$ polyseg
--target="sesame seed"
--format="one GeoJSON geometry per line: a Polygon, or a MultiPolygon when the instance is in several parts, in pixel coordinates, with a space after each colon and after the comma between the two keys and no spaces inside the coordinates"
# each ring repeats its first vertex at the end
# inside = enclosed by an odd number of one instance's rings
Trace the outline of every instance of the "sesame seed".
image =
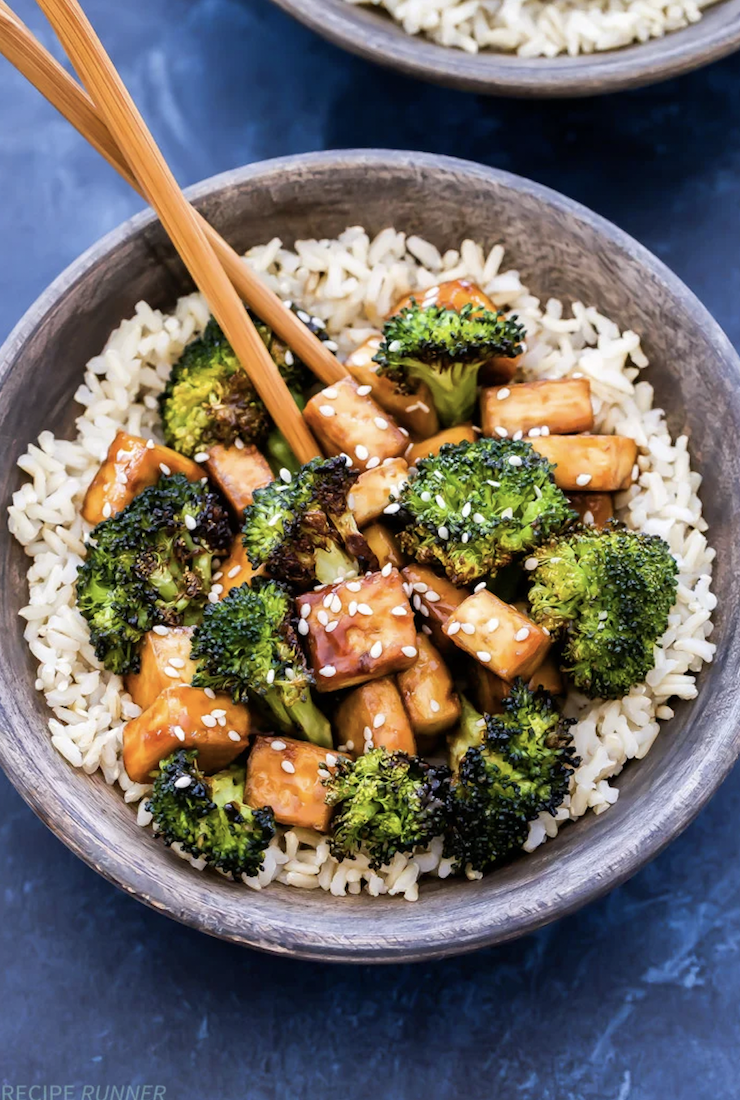
{"type": "Polygon", "coordinates": [[[198,452],[195,456],[195,461],[201,463],[208,461],[209,456],[207,452],[198,452]]]}
{"type": "Polygon", "coordinates": [[[215,691],[209,687],[203,688],[205,696],[214,701],[216,697],[215,691]]]}
{"type": "Polygon", "coordinates": [[[429,503],[432,499],[430,491],[423,491],[420,495],[420,499],[425,503],[429,503]]]}
{"type": "Polygon", "coordinates": [[[444,540],[449,539],[449,531],[447,527],[443,525],[438,528],[438,533],[440,538],[444,540]]]}
{"type": "Polygon", "coordinates": [[[391,503],[383,509],[384,513],[389,515],[396,514],[400,509],[400,504],[396,503],[391,503]]]}
{"type": "Polygon", "coordinates": [[[176,725],[172,727],[172,731],[176,737],[179,741],[184,742],[186,736],[184,731],[180,725],[176,725]]]}
{"type": "Polygon", "coordinates": [[[507,387],[503,387],[497,391],[496,397],[500,401],[505,399],[510,396],[511,390],[507,387]]]}
{"type": "Polygon", "coordinates": [[[348,609],[348,613],[349,617],[354,617],[357,613],[358,608],[357,601],[351,600],[348,609]]]}
{"type": "Polygon", "coordinates": [[[348,739],[345,745],[345,749],[349,751],[353,751],[355,746],[354,741],[350,739],[349,741],[348,739]]]}
{"type": "Polygon", "coordinates": [[[359,603],[357,606],[357,611],[363,615],[368,616],[373,614],[373,610],[368,604],[364,603],[359,603]]]}
{"type": "Polygon", "coordinates": [[[298,623],[297,629],[299,634],[303,636],[308,636],[310,628],[308,624],[305,619],[300,619],[298,623]]]}
{"type": "Polygon", "coordinates": [[[413,590],[421,594],[426,593],[428,589],[428,585],[424,582],[415,582],[412,586],[413,590]]]}
{"type": "Polygon", "coordinates": [[[362,461],[366,461],[369,456],[369,451],[364,445],[360,444],[355,448],[355,453],[356,457],[362,461]]]}
{"type": "Polygon", "coordinates": [[[319,407],[319,411],[322,416],[329,418],[335,415],[335,411],[333,407],[329,405],[325,404],[320,406],[319,407]]]}
{"type": "Polygon", "coordinates": [[[351,581],[347,582],[345,586],[347,590],[353,592],[357,592],[361,591],[362,587],[361,582],[357,581],[351,581]]]}
{"type": "Polygon", "coordinates": [[[164,475],[169,476],[171,473],[171,468],[164,463],[160,463],[159,466],[160,470],[164,475]]]}
{"type": "Polygon", "coordinates": [[[449,624],[447,628],[447,632],[448,636],[452,636],[456,634],[460,631],[461,627],[461,623],[458,621],[454,621],[449,624]]]}
{"type": "Polygon", "coordinates": [[[521,466],[523,461],[521,457],[517,455],[511,455],[508,459],[509,464],[513,466],[517,467],[521,466]]]}
{"type": "Polygon", "coordinates": [[[430,613],[428,608],[426,604],[422,603],[419,610],[424,617],[429,617],[430,613]]]}
{"type": "Polygon", "coordinates": [[[375,468],[380,465],[380,458],[377,456],[373,456],[367,460],[366,469],[370,470],[375,468]]]}
{"type": "Polygon", "coordinates": [[[426,624],[422,624],[421,628],[422,632],[423,633],[428,636],[432,636],[432,631],[430,627],[426,624]]]}
{"type": "Polygon", "coordinates": [[[148,439],[146,443],[146,448],[149,449],[153,449],[155,445],[154,440],[152,439],[148,439]]]}
{"type": "Polygon", "coordinates": [[[379,713],[374,717],[373,722],[373,728],[377,729],[384,725],[386,717],[384,713],[379,713]]]}
{"type": "Polygon", "coordinates": [[[348,468],[352,468],[353,464],[353,460],[349,455],[344,452],[340,452],[340,456],[344,459],[345,463],[348,468]]]}
{"type": "Polygon", "coordinates": [[[383,566],[381,570],[381,574],[383,577],[387,577],[391,574],[393,567],[392,563],[388,562],[383,566]]]}
{"type": "Polygon", "coordinates": [[[210,714],[207,714],[202,717],[202,724],[208,728],[215,728],[217,724],[217,719],[210,714]]]}
{"type": "Polygon", "coordinates": [[[472,505],[468,500],[463,506],[461,510],[461,514],[463,518],[467,518],[470,514],[472,510],[472,505]]]}
{"type": "Polygon", "coordinates": [[[228,571],[227,576],[229,579],[233,579],[240,573],[241,569],[240,565],[235,565],[228,571]]]}
{"type": "Polygon", "coordinates": [[[465,622],[461,624],[461,630],[467,635],[473,635],[475,632],[475,626],[471,623],[465,622]]]}
{"type": "Polygon", "coordinates": [[[636,463],[632,468],[632,472],[631,476],[633,481],[637,480],[639,476],[639,467],[636,463]]]}
{"type": "Polygon", "coordinates": [[[325,632],[330,633],[336,629],[339,624],[338,620],[334,620],[327,625],[325,632]]]}
{"type": "Polygon", "coordinates": [[[372,739],[372,731],[369,726],[365,726],[363,730],[363,740],[368,741],[372,739]]]}
{"type": "Polygon", "coordinates": [[[229,739],[235,742],[239,742],[241,739],[240,735],[237,731],[233,730],[229,730],[227,735],[229,739]]]}
{"type": "Polygon", "coordinates": [[[275,669],[269,669],[266,675],[266,681],[268,685],[273,684],[275,677],[275,669]]]}
{"type": "Polygon", "coordinates": [[[212,587],[211,591],[219,596],[223,591],[223,586],[219,583],[215,583],[212,587]]]}
{"type": "Polygon", "coordinates": [[[214,591],[210,591],[208,595],[208,602],[214,604],[219,602],[219,598],[218,594],[214,591]]]}
{"type": "Polygon", "coordinates": [[[440,704],[436,700],[432,699],[430,702],[430,708],[433,713],[438,713],[440,709],[440,704]]]}
{"type": "Polygon", "coordinates": [[[291,366],[293,365],[295,361],[293,353],[288,349],[287,349],[284,356],[284,361],[286,365],[291,366]]]}
{"type": "Polygon", "coordinates": [[[413,592],[413,585],[407,582],[408,581],[403,581],[402,584],[403,589],[406,595],[410,598],[413,592]]]}
{"type": "Polygon", "coordinates": [[[428,590],[425,597],[428,602],[435,603],[440,601],[441,597],[438,593],[432,590],[428,590]]]}
{"type": "Polygon", "coordinates": [[[528,437],[533,438],[538,438],[541,434],[541,429],[538,427],[533,427],[528,432],[528,437]]]}
{"type": "Polygon", "coordinates": [[[541,430],[541,434],[544,438],[550,435],[550,431],[549,427],[545,425],[546,426],[542,426],[541,430]]]}
{"type": "Polygon", "coordinates": [[[236,449],[241,450],[245,448],[245,445],[242,439],[236,438],[234,441],[234,445],[236,449]]]}
{"type": "Polygon", "coordinates": [[[299,309],[296,312],[296,316],[305,324],[309,324],[311,320],[310,315],[303,310],[299,309]]]}
{"type": "Polygon", "coordinates": [[[371,648],[369,652],[372,659],[377,659],[381,656],[383,649],[382,642],[376,641],[371,648]]]}
{"type": "Polygon", "coordinates": [[[515,641],[520,642],[525,640],[529,637],[530,631],[528,627],[522,627],[515,635],[515,641]]]}
{"type": "Polygon", "coordinates": [[[110,503],[106,502],[103,506],[102,513],[105,518],[109,518],[112,513],[112,508],[110,503]]]}
{"type": "Polygon", "coordinates": [[[328,615],[326,610],[322,609],[317,613],[317,619],[320,624],[325,627],[328,625],[329,620],[328,615]]]}
{"type": "Polygon", "coordinates": [[[464,532],[462,536],[461,540],[463,544],[467,544],[469,540],[470,537],[469,532],[464,532]]]}
{"type": "Polygon", "coordinates": [[[171,678],[179,678],[180,674],[178,670],[172,667],[169,664],[164,667],[163,671],[165,675],[171,678]]]}
{"type": "Polygon", "coordinates": [[[336,668],[331,665],[325,665],[319,670],[319,674],[327,678],[333,677],[336,673],[336,668]]]}
{"type": "Polygon", "coordinates": [[[329,592],[323,599],[323,604],[324,608],[330,608],[333,598],[333,592],[329,592]]]}
{"type": "Polygon", "coordinates": [[[509,507],[501,511],[501,519],[513,519],[513,508],[509,507]]]}
{"type": "Polygon", "coordinates": [[[279,470],[279,475],[281,479],[284,483],[289,484],[292,480],[292,473],[286,468],[284,467],[279,470]]]}
{"type": "Polygon", "coordinates": [[[295,774],[295,766],[291,761],[287,760],[281,761],[281,766],[282,770],[289,774],[295,774]]]}
{"type": "Polygon", "coordinates": [[[580,473],[576,478],[576,484],[580,487],[584,487],[590,483],[592,479],[592,475],[587,473],[580,473]]]}
{"type": "Polygon", "coordinates": [[[284,750],[287,746],[285,742],[276,738],[275,740],[271,741],[270,744],[271,749],[276,751],[280,751],[284,750]]]}
{"type": "Polygon", "coordinates": [[[414,595],[412,601],[413,606],[415,610],[419,611],[421,607],[421,599],[419,595],[414,595]]]}
{"type": "Polygon", "coordinates": [[[330,387],[323,390],[322,392],[325,397],[330,400],[335,400],[338,396],[338,391],[332,387],[330,387]]]}
{"type": "Polygon", "coordinates": [[[481,591],[486,588],[486,581],[480,581],[474,588],[474,593],[477,593],[481,591]]]}
{"type": "Polygon", "coordinates": [[[492,658],[490,652],[483,650],[477,651],[476,656],[478,660],[482,663],[490,663],[492,658]]]}
{"type": "Polygon", "coordinates": [[[185,667],[185,663],[184,659],[176,657],[170,657],[169,663],[172,667],[177,669],[181,669],[185,667]]]}
{"type": "Polygon", "coordinates": [[[523,436],[523,431],[519,430],[514,433],[513,438],[512,436],[513,441],[518,441],[522,440],[523,436]]]}
{"type": "Polygon", "coordinates": [[[499,624],[499,620],[493,616],[486,625],[486,630],[489,634],[495,632],[498,628],[499,624]]]}
{"type": "Polygon", "coordinates": [[[584,513],[583,520],[586,525],[593,525],[595,521],[594,513],[589,510],[584,513]]]}
{"type": "Polygon", "coordinates": [[[407,616],[407,609],[402,605],[398,605],[391,609],[391,614],[397,617],[407,616]]]}
{"type": "Polygon", "coordinates": [[[190,776],[184,775],[175,780],[174,786],[178,789],[184,789],[191,785],[192,779],[190,776]]]}
{"type": "Polygon", "coordinates": [[[164,625],[158,624],[152,628],[154,633],[161,636],[165,636],[168,632],[168,628],[164,625]]]}
{"type": "Polygon", "coordinates": [[[339,614],[342,609],[342,604],[341,600],[337,594],[333,594],[330,606],[330,610],[335,614],[339,614]]]}
{"type": "Polygon", "coordinates": [[[357,392],[358,396],[365,396],[369,395],[372,391],[372,386],[367,384],[358,387],[357,392]]]}
{"type": "Polygon", "coordinates": [[[440,494],[435,495],[435,502],[439,508],[443,509],[447,507],[446,503],[444,499],[440,494]]]}
{"type": "Polygon", "coordinates": [[[501,438],[506,438],[508,435],[508,431],[505,427],[501,426],[494,426],[494,432],[501,438]]]}
{"type": "Polygon", "coordinates": [[[598,620],[601,621],[605,621],[608,617],[608,612],[604,610],[604,611],[599,612],[598,616],[598,620]]]}
{"type": "Polygon", "coordinates": [[[383,430],[387,430],[388,426],[388,421],[384,418],[379,416],[374,418],[374,422],[378,429],[383,430]]]}
{"type": "Polygon", "coordinates": [[[418,651],[416,647],[412,646],[404,646],[401,650],[404,656],[411,658],[418,656],[418,651]]]}

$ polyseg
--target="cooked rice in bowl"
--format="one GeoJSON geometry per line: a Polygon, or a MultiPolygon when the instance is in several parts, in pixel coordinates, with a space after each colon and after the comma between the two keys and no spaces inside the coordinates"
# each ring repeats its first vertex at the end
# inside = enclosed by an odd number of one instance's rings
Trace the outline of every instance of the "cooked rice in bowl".
{"type": "Polygon", "coordinates": [[[717,0],[564,0],[406,0],[346,0],[353,4],[371,4],[387,11],[409,35],[423,34],[442,46],[457,48],[473,54],[485,49],[513,53],[524,58],[569,56],[612,50],[662,37],[668,33],[688,27],[702,19],[702,11],[717,0]]]}
{"type": "MultiPolygon", "coordinates": [[[[663,411],[653,406],[653,387],[639,376],[650,368],[637,336],[583,303],[539,302],[522,283],[516,271],[502,269],[505,249],[497,244],[487,254],[472,240],[442,255],[432,244],[389,228],[370,240],[362,228],[352,227],[335,240],[300,241],[289,251],[277,239],[251,250],[246,260],[283,299],[298,302],[325,321],[342,358],[376,330],[394,303],[405,294],[450,279],[467,277],[477,282],[499,308],[515,312],[527,330],[523,369],[527,380],[584,376],[590,380],[598,432],[633,437],[639,448],[637,483],[617,498],[618,514],[629,526],[666,539],[679,566],[677,600],[647,681],[621,700],[597,703],[570,692],[565,712],[578,719],[572,733],[581,764],[572,776],[570,796],[553,817],[545,813],[532,823],[525,848],[529,851],[557,833],[560,822],[607,810],[620,793],[611,782],[628,760],[645,757],[660,730],[659,722],[673,717],[670,700],[696,697],[696,673],[714,656],[711,615],[717,602],[710,589],[714,552],[707,544],[699,491],[701,477],[691,469],[686,436],[671,440],[663,411]]],[[[200,294],[182,297],[170,316],[143,304],[112,333],[103,352],[89,362],[75,400],[83,407],[74,441],[59,440],[45,431],[18,461],[29,479],[14,495],[8,525],[29,556],[29,605],[22,610],[27,644],[39,664],[36,685],[51,709],[49,728],[53,745],[70,764],[119,785],[127,802],[138,803],[138,823],[149,826],[145,797],[151,788],[131,782],[122,764],[122,733],[126,721],[139,713],[118,676],[103,670],[90,645],[88,626],[75,605],[75,581],[89,527],[80,515],[83,496],[118,429],[158,439],[157,397],[183,347],[204,328],[210,314],[200,294]]],[[[331,857],[327,839],[307,829],[281,829],[268,847],[262,871],[247,884],[261,889],[274,880],[303,888],[329,890],[333,895],[390,893],[416,900],[420,875],[448,876],[453,869],[438,840],[423,852],[395,856],[389,866],[373,871],[364,855],[339,863],[331,857]]]]}

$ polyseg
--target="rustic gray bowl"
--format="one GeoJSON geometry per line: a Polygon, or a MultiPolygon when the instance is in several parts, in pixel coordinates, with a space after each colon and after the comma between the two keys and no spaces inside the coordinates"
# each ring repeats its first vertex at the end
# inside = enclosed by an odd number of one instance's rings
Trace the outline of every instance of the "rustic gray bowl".
{"type": "Polygon", "coordinates": [[[362,57],[429,81],[483,94],[539,98],[591,96],[655,83],[697,69],[731,53],[740,47],[740,0],[725,0],[706,10],[699,22],[665,37],[607,52],[575,57],[525,58],[486,50],[474,56],[460,50],[441,46],[421,36],[410,36],[384,11],[374,7],[350,5],[344,0],[274,0],[282,9],[331,42],[362,57]]]}
{"type": "MultiPolygon", "coordinates": [[[[385,151],[329,153],[282,159],[238,170],[205,182],[190,192],[205,215],[239,249],[279,237],[331,236],[360,221],[373,233],[390,223],[429,238],[443,250],[468,237],[507,244],[509,259],[537,294],[589,301],[643,336],[659,401],[669,412],[671,430],[691,434],[693,461],[705,475],[704,500],[716,557],[718,659],[701,675],[699,699],[681,706],[645,760],[627,767],[619,780],[620,801],[602,817],[589,816],[562,830],[556,840],[477,883],[429,881],[416,905],[393,898],[335,897],[281,886],[257,894],[209,874],[196,874],[136,825],[133,811],[101,779],[70,768],[49,744],[46,706],[34,689],[35,666],[24,645],[18,611],[25,601],[25,557],[2,524],[0,531],[0,632],[0,763],[29,805],[70,848],[115,884],[156,909],[213,935],[274,952],[331,960],[393,961],[446,955],[517,937],[574,910],[632,875],[685,827],[723,780],[740,751],[739,642],[735,612],[740,584],[740,460],[733,441],[740,437],[740,363],[727,339],[700,303],[662,264],[617,228],[560,195],[517,177],[453,159],[385,151]]],[[[143,213],[113,232],[64,272],[28,312],[0,352],[0,434],[3,456],[0,497],[4,509],[21,480],[13,462],[42,429],[71,434],[75,412],[72,397],[88,358],[99,352],[110,330],[131,313],[139,298],[167,309],[190,285],[155,219],[143,213]]]]}

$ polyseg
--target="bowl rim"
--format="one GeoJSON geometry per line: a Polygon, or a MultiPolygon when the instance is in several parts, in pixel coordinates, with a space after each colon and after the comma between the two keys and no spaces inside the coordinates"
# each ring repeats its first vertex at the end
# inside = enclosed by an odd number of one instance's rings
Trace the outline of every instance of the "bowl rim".
{"type": "Polygon", "coordinates": [[[456,48],[442,46],[422,36],[407,35],[388,13],[336,0],[272,0],[279,8],[325,39],[359,57],[426,81],[488,95],[529,98],[586,97],[649,85],[673,78],[720,59],[740,48],[740,0],[725,0],[706,9],[698,22],[655,39],[607,51],[573,57],[561,55],[555,58],[522,58],[512,54],[483,51],[472,55],[456,48]],[[730,14],[727,19],[707,19],[719,7],[730,14]]]}
{"type": "MultiPolygon", "coordinates": [[[[212,913],[192,908],[177,910],[171,893],[162,883],[132,867],[124,855],[84,829],[72,813],[56,812],[56,800],[47,800],[33,782],[22,750],[14,751],[10,738],[0,737],[0,766],[32,810],[76,855],[120,889],[186,925],[236,943],[283,955],[326,961],[379,962],[411,961],[459,954],[521,936],[569,914],[624,882],[662,850],[689,825],[729,772],[740,753],[740,724],[733,721],[734,713],[717,715],[712,731],[712,753],[705,753],[677,776],[668,796],[633,823],[629,848],[605,830],[595,833],[590,850],[595,859],[542,901],[535,879],[519,887],[516,903],[509,906],[502,920],[492,923],[490,901],[475,904],[475,884],[470,884],[470,913],[462,920],[458,911],[454,928],[427,930],[422,942],[412,924],[391,935],[338,934],[335,926],[320,934],[304,933],[286,914],[284,927],[273,917],[269,928],[257,917],[246,912],[239,928],[218,922],[212,913]],[[291,943],[286,947],[284,936],[290,931],[291,943]]],[[[697,325],[734,370],[740,387],[740,360],[725,334],[692,292],[662,262],[616,226],[576,202],[544,186],[506,172],[445,156],[378,149],[330,151],[277,158],[221,173],[187,189],[188,197],[195,201],[252,180],[269,186],[269,179],[310,168],[332,173],[345,168],[371,170],[389,166],[400,171],[453,171],[481,184],[496,183],[533,197],[592,226],[662,281],[672,295],[693,313],[697,325]]],[[[155,215],[145,211],[135,215],[94,244],[62,272],[28,309],[0,349],[0,400],[12,362],[27,339],[52,312],[64,293],[93,265],[154,223],[155,215]]]]}

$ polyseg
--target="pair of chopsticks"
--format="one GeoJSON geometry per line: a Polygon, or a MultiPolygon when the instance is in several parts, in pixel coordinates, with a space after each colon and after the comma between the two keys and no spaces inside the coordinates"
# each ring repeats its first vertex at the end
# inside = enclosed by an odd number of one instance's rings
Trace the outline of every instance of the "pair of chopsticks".
{"type": "Polygon", "coordinates": [[[77,0],[38,0],[89,95],[40,43],[4,1],[0,0],[0,51],[156,211],[163,226],[270,413],[299,461],[306,462],[321,453],[277,368],[239,299],[248,304],[326,385],[338,380],[348,373],[322,343],[245,264],[241,258],[187,201],[105,50],[77,0]]]}

